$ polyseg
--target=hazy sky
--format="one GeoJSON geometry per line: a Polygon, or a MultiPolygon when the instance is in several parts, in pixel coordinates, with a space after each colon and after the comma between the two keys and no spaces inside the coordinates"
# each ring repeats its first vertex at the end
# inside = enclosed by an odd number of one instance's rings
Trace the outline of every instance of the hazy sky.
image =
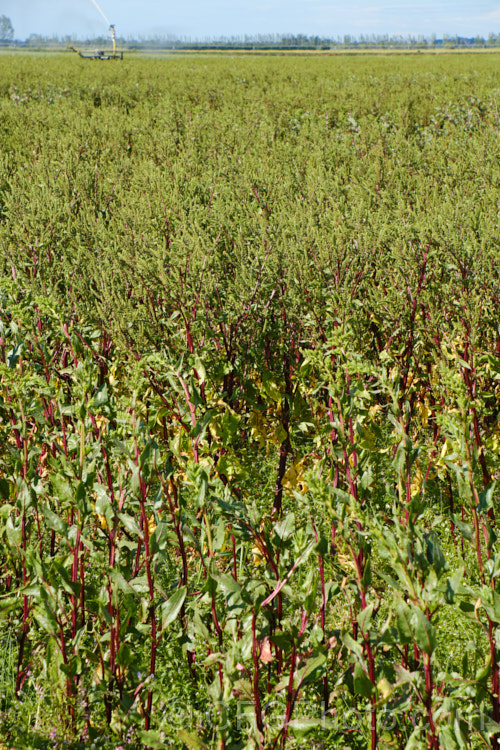
{"type": "MultiPolygon", "coordinates": [[[[435,34],[487,35],[489,31],[500,32],[500,0],[359,0],[237,0],[182,0],[176,3],[165,0],[96,0],[109,21],[116,24],[118,34],[123,36],[160,35],[170,34],[200,38],[207,36],[250,34],[273,32],[284,33],[290,32],[334,36],[348,34],[435,34]]],[[[0,0],[0,13],[11,17],[17,39],[26,38],[30,33],[91,36],[106,32],[106,23],[90,0],[0,0]]]]}

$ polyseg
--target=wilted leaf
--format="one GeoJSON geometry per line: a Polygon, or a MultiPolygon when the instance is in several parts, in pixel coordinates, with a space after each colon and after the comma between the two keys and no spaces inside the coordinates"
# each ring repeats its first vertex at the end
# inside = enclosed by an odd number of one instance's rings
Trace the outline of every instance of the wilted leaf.
{"type": "Polygon", "coordinates": [[[269,639],[265,638],[261,644],[260,655],[260,660],[263,664],[267,664],[271,662],[274,658],[272,653],[271,646],[269,639]]]}

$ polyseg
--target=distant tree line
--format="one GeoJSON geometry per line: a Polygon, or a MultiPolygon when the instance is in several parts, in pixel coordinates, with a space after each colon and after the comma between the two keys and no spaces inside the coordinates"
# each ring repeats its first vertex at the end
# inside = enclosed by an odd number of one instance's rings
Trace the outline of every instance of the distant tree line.
{"type": "MultiPolygon", "coordinates": [[[[200,49],[273,49],[321,50],[342,48],[347,49],[360,49],[383,48],[409,49],[473,47],[493,47],[500,46],[500,33],[491,33],[486,37],[482,36],[466,37],[455,35],[444,35],[440,38],[433,34],[429,36],[415,35],[363,34],[356,36],[348,34],[341,36],[327,36],[296,34],[267,34],[208,37],[202,39],[185,36],[159,35],[152,37],[143,36],[122,38],[118,40],[123,49],[163,49],[167,50],[200,49]]],[[[32,48],[57,47],[78,44],[105,47],[109,42],[109,35],[103,35],[92,38],[78,38],[74,35],[41,35],[33,32],[24,40],[14,40],[14,30],[10,19],[3,14],[0,18],[0,43],[32,48]]]]}

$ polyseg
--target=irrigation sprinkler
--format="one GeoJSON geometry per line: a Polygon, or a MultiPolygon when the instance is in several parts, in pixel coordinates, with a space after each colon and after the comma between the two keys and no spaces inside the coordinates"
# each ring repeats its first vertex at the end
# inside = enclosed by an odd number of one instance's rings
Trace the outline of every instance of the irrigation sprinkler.
{"type": "Polygon", "coordinates": [[[116,33],[114,24],[110,24],[109,29],[112,40],[112,52],[106,52],[102,50],[96,50],[85,53],[69,44],[69,49],[77,53],[81,57],[85,59],[110,60],[123,60],[123,51],[117,53],[116,44],[116,33]]]}

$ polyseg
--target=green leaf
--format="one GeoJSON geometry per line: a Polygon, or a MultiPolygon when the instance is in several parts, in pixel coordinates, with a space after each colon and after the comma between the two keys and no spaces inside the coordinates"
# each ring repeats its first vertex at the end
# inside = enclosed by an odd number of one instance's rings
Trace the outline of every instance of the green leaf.
{"type": "Polygon", "coordinates": [[[12,517],[8,517],[6,524],[6,534],[8,543],[11,548],[15,548],[19,546],[21,542],[22,534],[21,528],[15,526],[12,517]]]}
{"type": "Polygon", "coordinates": [[[459,518],[453,514],[452,519],[454,524],[458,529],[464,538],[471,542],[473,536],[473,530],[472,525],[464,522],[459,518]]]}
{"type": "Polygon", "coordinates": [[[299,739],[314,730],[322,726],[321,718],[294,718],[288,724],[288,728],[299,739]]]}
{"type": "Polygon", "coordinates": [[[185,600],[187,593],[187,587],[185,585],[179,589],[165,602],[161,606],[162,631],[164,630],[175,620],[179,613],[185,600]]]}
{"type": "Polygon", "coordinates": [[[46,523],[49,528],[55,531],[64,535],[67,531],[67,523],[62,519],[47,506],[43,506],[42,511],[45,518],[46,523]]]}
{"type": "Polygon", "coordinates": [[[212,653],[207,656],[203,661],[203,666],[208,667],[212,666],[215,664],[224,662],[225,658],[224,654],[219,652],[215,652],[217,653],[212,653]]]}
{"type": "Polygon", "coordinates": [[[76,502],[79,509],[84,516],[86,516],[90,514],[92,510],[92,507],[87,494],[87,490],[85,484],[82,482],[80,482],[77,487],[76,494],[76,502]]]}
{"type": "Polygon", "coordinates": [[[168,746],[163,742],[161,734],[159,731],[150,730],[146,731],[142,730],[139,732],[141,741],[144,745],[145,748],[162,749],[168,746]]]}
{"type": "Polygon", "coordinates": [[[4,499],[8,500],[9,498],[10,493],[10,489],[8,481],[3,478],[0,478],[0,496],[4,499]]]}
{"type": "MultiPolygon", "coordinates": [[[[136,594],[140,595],[149,593],[149,584],[148,579],[146,574],[133,578],[130,582],[130,585],[136,594]]],[[[106,596],[107,594],[107,588],[106,590],[106,596]]]]}
{"type": "Polygon", "coordinates": [[[22,347],[22,342],[13,348],[7,355],[7,359],[8,365],[10,369],[15,369],[21,353],[22,347]]]}
{"type": "Polygon", "coordinates": [[[411,611],[408,605],[404,601],[400,601],[397,605],[396,609],[397,625],[400,643],[404,645],[411,643],[413,639],[412,635],[411,616],[411,611]]]}
{"type": "Polygon", "coordinates": [[[394,459],[392,463],[392,467],[398,475],[402,475],[403,473],[406,460],[406,445],[405,440],[401,440],[398,445],[394,459]]]}
{"type": "Polygon", "coordinates": [[[363,652],[362,645],[353,639],[347,632],[342,635],[342,640],[344,644],[350,651],[356,655],[361,658],[363,652]]]}
{"type": "Polygon", "coordinates": [[[154,466],[156,462],[157,456],[156,443],[150,440],[145,447],[140,456],[139,464],[144,478],[149,478],[151,471],[154,466]]]}
{"type": "Polygon", "coordinates": [[[283,541],[285,541],[292,536],[295,530],[295,516],[293,512],[286,515],[279,523],[277,523],[274,530],[277,536],[283,541]]]}
{"type": "Polygon", "coordinates": [[[196,370],[198,377],[198,381],[201,386],[206,380],[207,375],[206,374],[206,370],[204,365],[197,354],[194,359],[194,366],[196,370]]]}
{"type": "Polygon", "coordinates": [[[137,593],[134,589],[130,584],[118,570],[111,568],[109,572],[110,577],[112,581],[116,584],[119,590],[126,594],[131,594],[135,596],[137,593]]]}
{"type": "Polygon", "coordinates": [[[490,365],[494,372],[495,372],[500,375],[500,359],[491,354],[487,353],[486,356],[490,365]]]}
{"type": "Polygon", "coordinates": [[[416,607],[412,607],[412,614],[411,621],[414,639],[417,645],[422,651],[431,656],[436,646],[436,640],[435,629],[429,621],[423,611],[416,607]]]}
{"type": "Polygon", "coordinates": [[[461,587],[464,573],[464,568],[462,567],[456,571],[447,581],[446,586],[446,592],[445,596],[448,603],[452,604],[455,596],[461,587]]]}
{"type": "Polygon", "coordinates": [[[374,609],[374,604],[372,603],[359,613],[357,619],[361,632],[361,633],[366,634],[368,633],[370,627],[374,609]]]}
{"type": "Polygon", "coordinates": [[[304,597],[304,607],[307,613],[310,614],[314,611],[316,604],[318,585],[316,570],[312,567],[311,567],[302,587],[302,593],[304,597]]]}
{"type": "Polygon", "coordinates": [[[275,631],[270,637],[271,641],[286,654],[291,651],[291,640],[288,634],[281,631],[275,631]]]}
{"type": "Polygon", "coordinates": [[[460,610],[471,617],[471,619],[475,619],[475,609],[474,605],[470,602],[466,601],[461,601],[458,606],[460,610]]]}
{"type": "Polygon", "coordinates": [[[326,660],[326,656],[322,653],[318,655],[309,659],[303,667],[299,670],[298,675],[298,684],[299,686],[306,682],[311,675],[321,668],[325,664],[326,660]]]}
{"type": "Polygon", "coordinates": [[[363,588],[367,589],[371,586],[372,580],[372,574],[371,559],[369,556],[366,561],[363,573],[362,582],[363,588]]]}
{"type": "Polygon", "coordinates": [[[481,714],[481,716],[471,718],[471,722],[474,728],[484,736],[485,735],[488,737],[495,733],[500,733],[500,724],[496,722],[486,714],[481,714]]]}
{"type": "Polygon", "coordinates": [[[59,473],[55,473],[51,479],[51,483],[55,493],[59,499],[65,502],[69,500],[73,497],[73,492],[71,486],[63,475],[59,473]]]}
{"type": "Polygon", "coordinates": [[[98,390],[94,397],[93,402],[93,407],[97,409],[107,403],[109,399],[108,394],[108,388],[107,383],[104,383],[98,390]]]}
{"type": "Polygon", "coordinates": [[[434,568],[438,576],[446,569],[446,560],[439,544],[437,536],[435,532],[432,532],[427,535],[427,558],[434,568]]]}
{"type": "Polygon", "coordinates": [[[120,647],[119,652],[117,658],[117,663],[122,666],[127,667],[134,663],[137,658],[137,654],[134,648],[128,643],[123,643],[120,647]]]}
{"type": "Polygon", "coordinates": [[[410,672],[403,667],[399,664],[395,664],[395,671],[398,679],[398,683],[403,684],[414,684],[418,682],[419,678],[419,672],[410,672]]]}
{"type": "Polygon", "coordinates": [[[360,662],[356,662],[354,670],[354,687],[356,694],[360,695],[366,698],[371,698],[375,689],[367,674],[363,668],[360,662]]]}
{"type": "Polygon", "coordinates": [[[423,728],[417,726],[412,733],[408,741],[405,746],[405,750],[425,750],[428,746],[424,732],[423,728]]]}
{"type": "Polygon", "coordinates": [[[0,599],[0,619],[7,616],[18,604],[18,598],[16,597],[5,599],[0,599]]]}
{"type": "Polygon", "coordinates": [[[191,733],[186,730],[182,729],[177,732],[179,738],[189,750],[210,750],[208,746],[203,743],[197,736],[191,733]]]}
{"type": "Polygon", "coordinates": [[[220,590],[225,597],[230,597],[231,595],[235,595],[239,596],[241,592],[241,585],[236,581],[232,575],[225,574],[221,574],[218,576],[214,576],[220,590]]]}
{"type": "Polygon", "coordinates": [[[192,620],[193,630],[206,641],[209,642],[210,640],[210,634],[208,629],[202,620],[199,611],[196,609],[192,620]]]}
{"type": "Polygon", "coordinates": [[[0,518],[5,519],[9,517],[15,507],[8,503],[5,503],[0,505],[0,518]]]}
{"type": "Polygon", "coordinates": [[[127,514],[123,513],[117,513],[117,517],[125,529],[134,535],[142,539],[143,535],[142,531],[133,517],[127,514]]]}
{"type": "Polygon", "coordinates": [[[59,630],[58,624],[54,616],[50,612],[46,610],[47,611],[40,611],[36,612],[34,616],[36,620],[42,629],[46,631],[50,635],[56,636],[55,635],[59,630]]]}
{"type": "Polygon", "coordinates": [[[485,685],[491,674],[492,673],[491,656],[489,656],[486,662],[476,669],[475,676],[475,681],[485,685]]]}
{"type": "Polygon", "coordinates": [[[500,575],[500,554],[497,553],[490,559],[486,561],[486,565],[491,579],[495,578],[500,575]]]}
{"type": "Polygon", "coordinates": [[[483,607],[493,621],[500,624],[500,595],[494,590],[483,586],[481,594],[483,607]]]}
{"type": "Polygon", "coordinates": [[[79,582],[73,582],[70,578],[67,570],[62,565],[57,562],[53,562],[54,570],[57,574],[57,579],[61,586],[67,593],[71,595],[78,596],[80,592],[81,587],[79,582]]]}
{"type": "Polygon", "coordinates": [[[487,485],[487,486],[483,491],[479,493],[479,501],[477,507],[478,512],[482,514],[493,508],[493,495],[496,487],[496,483],[495,481],[487,485]]]}

